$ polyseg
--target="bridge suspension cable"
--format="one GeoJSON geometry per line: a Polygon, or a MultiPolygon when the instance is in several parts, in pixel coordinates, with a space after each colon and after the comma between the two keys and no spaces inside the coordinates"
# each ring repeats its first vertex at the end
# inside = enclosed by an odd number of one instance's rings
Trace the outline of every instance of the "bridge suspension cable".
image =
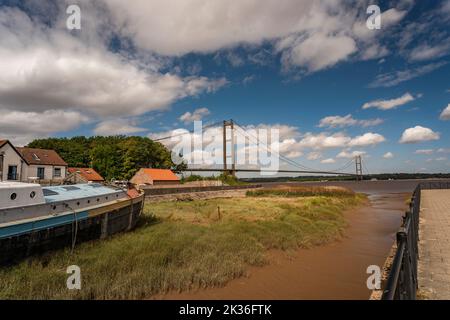
{"type": "MultiPolygon", "coordinates": [[[[325,173],[325,171],[312,168],[308,167],[297,162],[284,156],[278,152],[275,154],[278,154],[279,158],[292,165],[296,167],[301,169],[308,170],[316,172],[321,172],[325,173]]],[[[266,144],[261,142],[259,138],[252,134],[244,130],[243,126],[238,123],[234,121],[238,128],[243,131],[245,135],[253,137],[257,142],[259,145],[263,145],[266,149],[266,151],[268,151],[272,153],[274,153],[271,149],[271,147],[266,144]]],[[[354,160],[350,159],[349,161],[339,168],[328,171],[327,172],[327,173],[331,172],[340,173],[343,173],[339,171],[342,171],[346,169],[352,165],[354,160]]]]}
{"type": "MultiPolygon", "coordinates": [[[[176,137],[182,136],[187,134],[191,134],[195,132],[194,130],[190,130],[190,131],[183,132],[178,134],[168,136],[161,138],[155,139],[151,139],[155,142],[158,142],[176,137]]],[[[202,126],[202,130],[204,130],[213,127],[217,126],[222,123],[220,122],[215,122],[215,123],[204,126],[202,126]]]]}
{"type": "MultiPolygon", "coordinates": [[[[236,128],[240,130],[240,134],[247,138],[251,139],[259,146],[263,146],[265,150],[272,154],[277,154],[280,160],[284,162],[301,170],[299,171],[306,173],[308,172],[320,174],[350,174],[342,171],[347,169],[354,163],[354,159],[351,159],[339,168],[333,170],[327,171],[320,170],[306,166],[287,157],[283,155],[279,152],[274,152],[271,147],[271,146],[261,141],[258,137],[244,129],[242,125],[233,120],[229,120],[236,125],[236,128]]],[[[153,141],[158,142],[177,137],[186,135],[187,134],[191,134],[195,132],[196,129],[156,139],[153,139],[153,141]]],[[[212,127],[218,127],[222,125],[224,121],[220,121],[208,125],[202,126],[202,131],[212,127]]],[[[279,170],[285,172],[290,170],[279,170]]],[[[367,167],[365,167],[365,168],[368,173],[367,167]]],[[[210,169],[214,171],[216,169],[210,169]]],[[[242,171],[243,169],[239,169],[242,171]]]]}
{"type": "Polygon", "coordinates": [[[363,168],[366,172],[369,177],[370,175],[370,173],[368,169],[367,164],[365,161],[362,161],[362,164],[363,168]]]}
{"type": "Polygon", "coordinates": [[[284,156],[278,152],[273,152],[270,146],[269,146],[265,143],[261,142],[259,138],[252,134],[246,131],[245,130],[241,125],[236,122],[235,123],[239,129],[243,131],[246,136],[248,136],[252,137],[257,144],[265,147],[266,151],[269,151],[270,153],[274,153],[278,154],[279,158],[292,165],[298,168],[306,170],[319,171],[321,170],[319,170],[313,169],[296,162],[295,161],[284,156]]]}

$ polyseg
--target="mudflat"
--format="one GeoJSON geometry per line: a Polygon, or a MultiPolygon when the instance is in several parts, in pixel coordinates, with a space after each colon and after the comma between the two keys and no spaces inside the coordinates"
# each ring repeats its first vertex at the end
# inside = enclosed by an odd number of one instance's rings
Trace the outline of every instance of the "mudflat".
{"type": "MultiPolygon", "coordinates": [[[[401,218],[407,208],[406,201],[419,181],[380,181],[325,183],[305,183],[308,185],[334,185],[348,187],[358,192],[368,193],[369,204],[350,211],[345,214],[348,224],[343,239],[330,244],[309,249],[302,249],[291,252],[272,251],[268,253],[271,264],[263,267],[250,267],[247,276],[230,281],[225,287],[198,290],[189,292],[167,294],[153,297],[157,299],[368,299],[371,291],[367,289],[366,282],[368,276],[366,272],[368,265],[377,265],[382,267],[395,238],[395,234],[401,223],[401,218]]],[[[306,185],[303,183],[293,184],[298,185],[306,185]]]]}

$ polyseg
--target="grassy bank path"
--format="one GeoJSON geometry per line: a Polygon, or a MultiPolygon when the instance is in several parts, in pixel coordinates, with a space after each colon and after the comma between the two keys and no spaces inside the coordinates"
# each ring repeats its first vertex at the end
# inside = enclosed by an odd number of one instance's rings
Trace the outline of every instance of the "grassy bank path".
{"type": "Polygon", "coordinates": [[[243,276],[250,266],[261,266],[267,263],[266,253],[270,249],[287,249],[307,248],[327,243],[341,237],[346,226],[343,211],[365,202],[365,197],[348,191],[298,188],[249,193],[245,198],[150,203],[146,205],[141,223],[136,230],[101,241],[96,241],[78,245],[72,255],[68,249],[51,253],[44,256],[29,259],[13,267],[0,269],[0,299],[12,298],[17,299],[79,298],[84,299],[128,299],[147,298],[160,293],[221,286],[233,279],[243,276]],[[82,280],[82,289],[70,291],[66,287],[66,267],[75,264],[81,268],[82,280]]]}

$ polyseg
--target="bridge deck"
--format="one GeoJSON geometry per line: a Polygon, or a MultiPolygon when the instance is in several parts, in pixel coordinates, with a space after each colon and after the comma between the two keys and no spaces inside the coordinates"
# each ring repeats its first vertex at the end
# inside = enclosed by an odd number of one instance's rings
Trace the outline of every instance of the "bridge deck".
{"type": "Polygon", "coordinates": [[[419,266],[418,268],[419,298],[432,299],[450,299],[450,189],[444,190],[422,190],[421,201],[419,248],[419,266]]]}

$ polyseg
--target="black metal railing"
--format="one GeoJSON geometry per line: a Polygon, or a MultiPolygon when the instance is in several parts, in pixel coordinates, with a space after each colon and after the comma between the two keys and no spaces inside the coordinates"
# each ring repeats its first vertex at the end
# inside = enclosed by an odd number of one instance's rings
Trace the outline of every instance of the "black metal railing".
{"type": "Polygon", "coordinates": [[[419,235],[419,222],[421,195],[421,191],[427,189],[450,189],[450,182],[446,181],[432,181],[419,184],[414,191],[411,200],[409,208],[404,217],[402,226],[396,236],[397,244],[397,248],[385,286],[382,297],[383,300],[411,300],[416,299],[418,284],[418,265],[419,251],[418,247],[419,235]]]}

